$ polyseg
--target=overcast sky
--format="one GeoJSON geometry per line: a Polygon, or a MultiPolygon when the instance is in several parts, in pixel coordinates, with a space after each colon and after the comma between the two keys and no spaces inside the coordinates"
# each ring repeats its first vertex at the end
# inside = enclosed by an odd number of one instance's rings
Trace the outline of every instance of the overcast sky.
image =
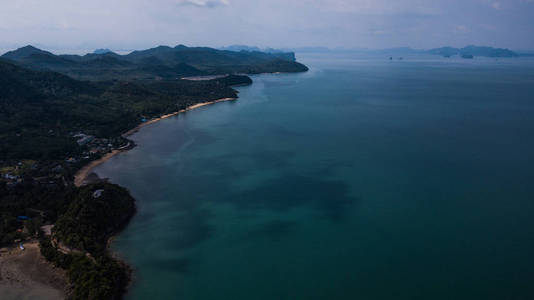
{"type": "Polygon", "coordinates": [[[264,0],[91,0],[4,0],[0,12],[0,48],[8,49],[30,44],[50,49],[80,49],[109,48],[116,50],[145,48],[160,45],[220,46],[238,44],[278,47],[324,46],[335,47],[380,48],[407,46],[418,48],[431,48],[445,45],[464,46],[468,44],[485,45],[518,49],[534,49],[534,0],[264,0]]]}

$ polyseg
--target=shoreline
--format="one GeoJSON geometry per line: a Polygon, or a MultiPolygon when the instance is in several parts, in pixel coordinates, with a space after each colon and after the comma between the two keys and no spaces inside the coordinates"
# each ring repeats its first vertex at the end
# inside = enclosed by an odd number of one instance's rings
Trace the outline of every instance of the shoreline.
{"type": "MultiPolygon", "coordinates": [[[[92,172],[93,169],[102,164],[116,155],[131,149],[130,144],[129,144],[123,148],[125,149],[115,149],[110,152],[105,154],[104,156],[85,165],[79,170],[75,173],[74,178],[74,184],[77,188],[86,184],[85,182],[87,178],[92,172]]],[[[142,128],[149,125],[160,121],[197,108],[221,102],[232,101],[238,100],[236,98],[222,98],[211,101],[199,103],[189,106],[187,108],[171,113],[163,115],[140,124],[121,135],[124,137],[127,137],[132,135],[137,132],[142,128]]]]}
{"type": "MultiPolygon", "coordinates": [[[[94,168],[102,164],[116,155],[129,150],[136,146],[131,140],[126,146],[116,149],[108,153],[99,159],[92,161],[76,172],[74,183],[77,188],[89,183],[86,182],[87,178],[92,172],[94,168]]],[[[135,214],[135,211],[129,218],[129,220],[115,232],[110,235],[106,242],[106,250],[111,257],[124,267],[127,273],[128,281],[127,285],[124,290],[123,295],[127,294],[133,282],[134,270],[126,261],[122,259],[118,253],[111,251],[111,245],[116,237],[128,224],[135,214]]],[[[152,119],[146,122],[142,123],[122,134],[123,137],[127,137],[137,132],[142,128],[146,126],[177,115],[181,113],[201,107],[221,102],[238,100],[235,98],[222,98],[211,101],[199,103],[189,106],[184,109],[152,119]]]]}

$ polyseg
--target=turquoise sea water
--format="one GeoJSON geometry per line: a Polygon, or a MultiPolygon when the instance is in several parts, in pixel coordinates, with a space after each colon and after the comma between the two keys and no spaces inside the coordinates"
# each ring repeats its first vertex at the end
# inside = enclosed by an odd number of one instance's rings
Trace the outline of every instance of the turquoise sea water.
{"type": "Polygon", "coordinates": [[[257,75],[252,86],[239,87],[240,100],[203,107],[146,127],[132,137],[139,146],[112,159],[96,170],[99,175],[130,189],[137,201],[138,212],[124,232],[118,236],[112,247],[134,268],[134,282],[128,295],[129,299],[534,299],[534,60],[522,59],[481,59],[469,60],[414,57],[400,61],[372,58],[308,55],[298,58],[310,67],[310,73],[257,75]]]}

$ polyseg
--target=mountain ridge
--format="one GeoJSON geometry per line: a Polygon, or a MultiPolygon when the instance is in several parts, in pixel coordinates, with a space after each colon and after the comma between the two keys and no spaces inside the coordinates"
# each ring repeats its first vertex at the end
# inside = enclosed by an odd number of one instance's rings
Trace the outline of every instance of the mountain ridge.
{"type": "Polygon", "coordinates": [[[278,52],[274,53],[243,51],[238,52],[204,47],[188,47],[180,44],[174,47],[162,45],[144,50],[136,50],[127,54],[121,55],[105,49],[84,55],[63,54],[57,55],[29,45],[6,53],[0,57],[9,60],[17,64],[30,69],[55,71],[81,80],[142,79],[173,79],[190,76],[236,74],[251,74],[281,72],[304,72],[308,70],[306,66],[296,61],[294,53],[278,52]]]}

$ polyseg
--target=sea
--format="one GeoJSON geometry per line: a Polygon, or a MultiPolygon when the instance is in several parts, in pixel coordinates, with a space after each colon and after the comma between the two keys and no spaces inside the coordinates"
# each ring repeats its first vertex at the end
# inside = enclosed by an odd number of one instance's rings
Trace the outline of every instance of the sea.
{"type": "Polygon", "coordinates": [[[534,299],[534,58],[444,58],[437,56],[382,57],[353,54],[309,53],[296,55],[310,70],[306,73],[253,75],[253,85],[238,87],[239,99],[198,108],[140,129],[132,138],[139,146],[108,161],[95,170],[98,175],[130,190],[137,202],[138,213],[112,243],[112,250],[134,269],[127,299],[523,299],[534,299]]]}

